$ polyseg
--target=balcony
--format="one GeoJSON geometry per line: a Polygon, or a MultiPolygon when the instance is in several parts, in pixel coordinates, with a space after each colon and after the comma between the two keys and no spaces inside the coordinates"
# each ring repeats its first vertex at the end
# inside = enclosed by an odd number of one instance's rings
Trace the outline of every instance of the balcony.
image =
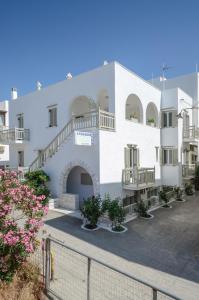
{"type": "Polygon", "coordinates": [[[183,136],[184,142],[197,142],[199,139],[199,128],[194,126],[190,126],[188,127],[183,129],[183,136]]]}
{"type": "Polygon", "coordinates": [[[134,167],[136,168],[127,168],[123,170],[122,177],[123,188],[125,189],[134,190],[140,190],[142,189],[151,187],[155,185],[155,168],[140,168],[134,167]]]}
{"type": "Polygon", "coordinates": [[[29,129],[19,128],[14,128],[10,129],[4,129],[0,130],[0,143],[3,144],[4,144],[23,143],[29,141],[30,134],[29,129]]]}
{"type": "Polygon", "coordinates": [[[195,164],[185,164],[187,165],[182,165],[182,175],[184,179],[191,179],[195,177],[195,164]]]}
{"type": "Polygon", "coordinates": [[[91,128],[95,127],[100,129],[114,131],[115,129],[115,115],[112,113],[104,111],[99,109],[100,110],[88,112],[81,115],[74,115],[72,121],[73,121],[72,126],[74,130],[79,130],[87,128],[91,128]]]}

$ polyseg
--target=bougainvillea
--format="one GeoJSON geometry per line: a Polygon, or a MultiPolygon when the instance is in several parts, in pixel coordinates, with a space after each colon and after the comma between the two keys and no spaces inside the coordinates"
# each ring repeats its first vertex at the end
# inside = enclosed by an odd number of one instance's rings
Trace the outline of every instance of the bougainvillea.
{"type": "Polygon", "coordinates": [[[27,258],[30,254],[34,252],[38,244],[37,234],[41,226],[43,225],[42,218],[47,212],[48,208],[45,204],[45,195],[36,196],[33,189],[23,184],[19,181],[15,172],[5,171],[0,170],[0,280],[12,281],[11,280],[16,271],[27,258]]]}

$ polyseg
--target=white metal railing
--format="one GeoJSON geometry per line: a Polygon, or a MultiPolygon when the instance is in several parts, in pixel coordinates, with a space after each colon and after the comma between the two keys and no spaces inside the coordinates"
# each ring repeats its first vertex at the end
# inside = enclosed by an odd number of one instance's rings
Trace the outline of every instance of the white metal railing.
{"type": "Polygon", "coordinates": [[[195,164],[185,164],[187,165],[182,165],[182,176],[185,177],[194,177],[195,173],[195,164]]]}
{"type": "Polygon", "coordinates": [[[73,116],[73,117],[64,127],[57,135],[47,146],[36,158],[31,164],[30,166],[30,170],[32,171],[42,167],[44,165],[48,158],[52,157],[59,149],[59,148],[66,140],[69,135],[75,130],[77,130],[89,128],[97,128],[101,129],[112,130],[111,131],[115,129],[115,118],[114,114],[100,110],[96,111],[94,111],[78,116],[73,116]]]}
{"type": "Polygon", "coordinates": [[[0,143],[8,144],[11,143],[21,141],[29,141],[30,135],[29,129],[19,128],[12,128],[10,129],[4,129],[0,130],[0,143]]]}
{"type": "Polygon", "coordinates": [[[187,126],[189,127],[185,127],[183,130],[183,138],[188,139],[199,139],[199,128],[194,126],[187,126]]]}
{"type": "Polygon", "coordinates": [[[150,186],[155,183],[155,167],[153,168],[141,168],[136,167],[132,168],[128,168],[124,169],[122,173],[123,173],[122,176],[123,185],[129,185],[133,187],[137,188],[150,185],[150,186]]]}

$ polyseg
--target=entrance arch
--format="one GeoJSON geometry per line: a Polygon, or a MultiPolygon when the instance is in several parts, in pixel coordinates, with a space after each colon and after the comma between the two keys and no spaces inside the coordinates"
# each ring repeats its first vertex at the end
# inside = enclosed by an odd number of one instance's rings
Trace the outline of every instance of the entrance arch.
{"type": "Polygon", "coordinates": [[[66,193],[74,194],[78,194],[79,196],[80,206],[82,202],[89,197],[91,197],[94,195],[93,182],[91,177],[89,173],[83,168],[79,166],[76,166],[72,168],[68,176],[66,183],[66,193]]]}
{"type": "MultiPolygon", "coordinates": [[[[78,194],[81,192],[80,198],[80,202],[82,202],[84,197],[85,198],[88,196],[98,195],[99,193],[99,181],[98,177],[93,171],[84,161],[78,160],[77,161],[73,161],[68,163],[60,175],[60,195],[66,193],[72,193],[80,195],[78,194]],[[80,187],[82,186],[78,186],[74,187],[72,184],[72,181],[74,184],[74,178],[76,181],[75,174],[76,172],[77,177],[79,176],[78,182],[81,183],[81,172],[89,175],[91,179],[90,184],[92,179],[92,185],[83,185],[82,194],[80,187]],[[67,190],[67,187],[68,183],[69,185],[67,190]]],[[[83,175],[84,178],[82,178],[83,182],[85,180],[89,180],[87,176],[87,178],[83,175]]]]}

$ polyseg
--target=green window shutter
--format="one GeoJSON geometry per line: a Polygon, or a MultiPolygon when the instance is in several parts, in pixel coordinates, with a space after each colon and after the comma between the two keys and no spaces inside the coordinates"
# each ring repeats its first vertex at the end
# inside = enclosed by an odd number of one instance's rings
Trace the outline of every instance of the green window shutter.
{"type": "Polygon", "coordinates": [[[172,111],[172,127],[177,127],[177,111],[175,110],[176,111],[172,111]]]}
{"type": "Polygon", "coordinates": [[[130,149],[126,147],[124,149],[124,154],[125,168],[130,168],[130,149]]]}
{"type": "Polygon", "coordinates": [[[139,168],[140,164],[140,151],[141,150],[137,149],[137,165],[139,168]]]}
{"type": "Polygon", "coordinates": [[[173,149],[173,165],[177,165],[178,163],[178,149],[173,149]]]}
{"type": "Polygon", "coordinates": [[[161,147],[159,150],[159,159],[160,165],[163,165],[163,150],[161,147]]]}

